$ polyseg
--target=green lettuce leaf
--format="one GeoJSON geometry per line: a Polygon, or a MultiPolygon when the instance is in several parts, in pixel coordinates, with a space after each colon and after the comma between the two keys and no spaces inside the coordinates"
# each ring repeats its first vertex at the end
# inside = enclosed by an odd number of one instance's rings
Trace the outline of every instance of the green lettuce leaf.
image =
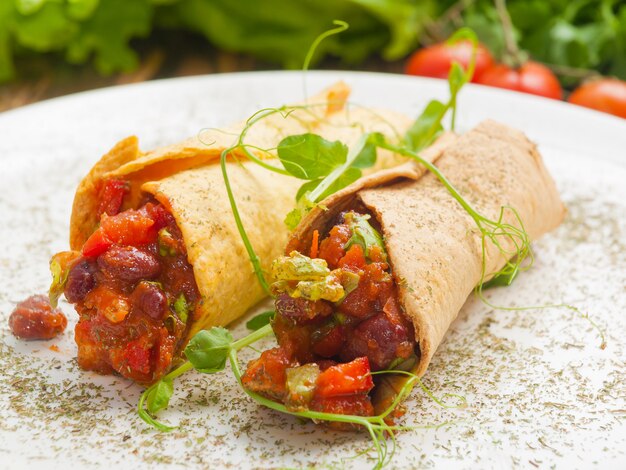
{"type": "Polygon", "coordinates": [[[160,26],[189,29],[202,34],[212,43],[226,50],[248,53],[265,60],[281,64],[287,68],[301,68],[306,51],[317,36],[331,25],[333,20],[345,20],[351,25],[345,33],[329,38],[322,43],[315,54],[314,63],[327,55],[333,55],[348,63],[357,63],[381,49],[386,59],[396,59],[405,55],[416,46],[424,23],[435,8],[435,0],[297,0],[183,0],[162,8],[157,18],[160,26]]]}

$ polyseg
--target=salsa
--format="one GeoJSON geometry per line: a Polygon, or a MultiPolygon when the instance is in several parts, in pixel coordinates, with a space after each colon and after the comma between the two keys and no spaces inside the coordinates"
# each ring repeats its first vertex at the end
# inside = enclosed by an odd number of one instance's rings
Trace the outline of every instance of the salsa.
{"type": "Polygon", "coordinates": [[[32,340],[44,340],[51,339],[62,333],[65,329],[67,325],[67,319],[61,310],[57,308],[53,309],[47,296],[43,295],[33,295],[19,303],[9,317],[9,326],[13,335],[21,339],[32,340]]]}
{"type": "Polygon", "coordinates": [[[137,209],[119,211],[126,186],[119,181],[104,185],[108,203],[101,203],[102,211],[100,225],[84,244],[81,252],[63,253],[56,255],[66,273],[64,292],[66,299],[73,304],[80,316],[74,334],[78,347],[78,362],[81,368],[106,374],[115,372],[140,383],[148,384],[157,380],[169,370],[176,353],[186,336],[189,320],[200,298],[192,268],[188,260],[182,235],[173,217],[162,204],[150,200],[137,209]]]}
{"type": "Polygon", "coordinates": [[[309,257],[295,251],[275,261],[273,267],[276,316],[272,324],[279,347],[263,353],[260,358],[250,363],[243,377],[243,383],[248,389],[284,403],[291,409],[368,416],[374,414],[370,394],[375,385],[370,371],[392,369],[416,356],[413,326],[404,316],[397,299],[397,290],[381,237],[371,223],[369,215],[351,211],[342,214],[321,242],[317,231],[313,234],[309,257]]]}

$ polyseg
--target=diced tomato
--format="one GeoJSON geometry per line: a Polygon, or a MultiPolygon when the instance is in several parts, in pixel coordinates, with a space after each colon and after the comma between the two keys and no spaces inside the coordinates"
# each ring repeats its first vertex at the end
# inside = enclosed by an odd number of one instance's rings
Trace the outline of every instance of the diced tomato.
{"type": "Polygon", "coordinates": [[[84,245],[82,250],[82,254],[86,257],[96,257],[108,250],[113,244],[108,238],[105,233],[101,226],[87,239],[84,245]]]}
{"type": "Polygon", "coordinates": [[[326,238],[320,243],[318,256],[328,262],[330,269],[335,269],[340,259],[345,255],[345,251],[344,247],[352,235],[350,228],[343,223],[332,228],[327,238],[326,238]]]}
{"type": "Polygon", "coordinates": [[[170,335],[165,327],[161,327],[159,330],[159,344],[157,352],[156,365],[154,372],[155,377],[159,377],[167,372],[172,362],[175,350],[176,342],[176,338],[170,335]]]}
{"type": "Polygon", "coordinates": [[[132,370],[144,374],[149,374],[151,369],[150,364],[150,350],[143,345],[141,340],[137,340],[129,343],[126,347],[124,355],[127,366],[132,370]]]}
{"type": "Polygon", "coordinates": [[[99,195],[98,218],[103,214],[111,216],[115,215],[120,212],[124,196],[129,192],[129,186],[126,181],[115,179],[109,179],[104,184],[99,195]]]}
{"type": "Polygon", "coordinates": [[[349,294],[340,305],[339,309],[341,312],[356,318],[365,319],[373,313],[374,309],[366,290],[362,286],[349,294]]]}
{"type": "Polygon", "coordinates": [[[104,285],[100,285],[87,294],[85,300],[86,307],[95,308],[99,314],[109,322],[115,324],[122,322],[127,317],[130,312],[130,300],[126,295],[104,285]]]}
{"type": "MultiPolygon", "coordinates": [[[[309,405],[309,410],[327,413],[360,416],[374,416],[374,410],[370,398],[365,394],[355,394],[355,395],[332,397],[325,397],[315,396],[309,405]]],[[[350,430],[356,426],[348,423],[332,422],[325,422],[330,427],[337,430],[350,430]]]]}
{"type": "Polygon", "coordinates": [[[243,386],[252,391],[273,399],[282,400],[286,393],[286,369],[295,365],[288,357],[285,351],[280,347],[264,351],[258,359],[254,360],[249,363],[246,371],[242,377],[242,382],[243,386]]]}
{"type": "Polygon", "coordinates": [[[154,242],[157,237],[157,231],[154,226],[155,221],[140,211],[130,209],[115,216],[103,216],[101,223],[101,227],[104,231],[108,239],[115,244],[135,246],[154,242]]]}
{"type": "Polygon", "coordinates": [[[389,296],[393,295],[393,278],[385,271],[386,263],[382,263],[374,262],[367,265],[362,270],[358,288],[351,292],[344,300],[339,307],[340,311],[354,317],[364,319],[381,310],[385,304],[389,296]]]}
{"type": "Polygon", "coordinates": [[[374,386],[373,380],[370,371],[370,366],[367,357],[360,357],[348,363],[338,364],[327,369],[320,374],[317,381],[316,396],[327,398],[341,396],[363,393],[368,393],[374,386]]]}
{"type": "Polygon", "coordinates": [[[350,247],[344,256],[340,259],[338,263],[338,267],[353,270],[359,270],[364,268],[367,264],[364,254],[363,249],[360,245],[356,244],[350,247]]]}
{"type": "Polygon", "coordinates": [[[82,252],[85,257],[96,257],[108,250],[113,244],[128,245],[134,246],[151,243],[155,241],[157,237],[157,232],[154,221],[144,213],[134,210],[128,210],[113,216],[103,215],[100,225],[87,240],[84,245],[82,252]]]}

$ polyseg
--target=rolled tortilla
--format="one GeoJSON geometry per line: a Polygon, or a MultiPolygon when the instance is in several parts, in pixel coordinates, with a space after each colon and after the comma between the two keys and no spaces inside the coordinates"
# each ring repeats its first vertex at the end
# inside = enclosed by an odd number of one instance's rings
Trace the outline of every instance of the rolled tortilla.
{"type": "MultiPolygon", "coordinates": [[[[365,206],[380,223],[402,310],[414,326],[418,360],[413,370],[419,377],[423,375],[450,325],[473,290],[480,281],[483,270],[482,239],[475,222],[431,172],[414,181],[404,179],[400,168],[375,174],[328,198],[323,204],[328,210],[316,209],[304,220],[291,237],[286,253],[296,250],[305,253],[310,244],[314,229],[326,233],[339,213],[352,207],[365,206]]],[[[564,218],[565,208],[535,146],[522,133],[492,121],[486,121],[461,137],[449,139],[443,143],[443,152],[436,160],[436,165],[477,212],[492,220],[498,220],[502,206],[510,207],[516,210],[531,241],[558,226],[564,218]]],[[[373,402],[378,413],[391,402],[407,378],[389,375],[377,386],[373,402]]],[[[503,267],[507,259],[487,240],[484,264],[487,278],[503,267]]],[[[520,225],[512,210],[505,210],[504,221],[516,227],[520,225]]],[[[511,242],[501,238],[501,243],[513,252],[511,242]]]]}
{"type": "MultiPolygon", "coordinates": [[[[138,207],[147,194],[153,195],[174,217],[181,232],[201,299],[189,320],[185,336],[176,348],[179,354],[189,338],[201,329],[217,325],[226,325],[244,313],[266,295],[256,278],[233,217],[219,163],[220,154],[230,147],[247,123],[243,122],[223,130],[208,130],[184,142],[148,152],[140,152],[137,137],[125,138],[98,162],[80,184],[75,195],[70,230],[71,249],[78,251],[98,226],[99,220],[97,213],[99,193],[104,182],[112,177],[128,182],[130,191],[124,200],[122,210],[138,207]]],[[[320,94],[309,99],[306,107],[299,107],[288,115],[277,113],[258,122],[247,133],[245,143],[256,146],[249,150],[270,165],[281,167],[271,152],[260,151],[255,148],[275,148],[282,138],[291,135],[312,132],[331,140],[340,140],[350,146],[365,132],[381,132],[391,139],[403,134],[412,120],[398,113],[350,107],[345,104],[350,91],[346,84],[337,83],[320,94]]],[[[262,268],[268,272],[272,260],[279,255],[287,241],[288,231],[284,223],[285,216],[294,207],[296,191],[303,181],[269,171],[242,157],[239,162],[227,162],[228,173],[247,234],[261,261],[262,268]]],[[[403,159],[389,152],[378,152],[377,168],[395,165],[403,159]]],[[[239,148],[231,153],[231,159],[242,156],[239,148]]],[[[79,343],[79,363],[82,348],[79,343]]],[[[94,354],[92,349],[85,354],[94,354]]]]}

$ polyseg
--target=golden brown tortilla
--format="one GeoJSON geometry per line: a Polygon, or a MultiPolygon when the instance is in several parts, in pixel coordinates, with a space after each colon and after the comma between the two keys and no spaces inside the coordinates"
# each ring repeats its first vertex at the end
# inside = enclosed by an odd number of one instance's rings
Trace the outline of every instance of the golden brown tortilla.
{"type": "MultiPolygon", "coordinates": [[[[417,180],[393,181],[396,169],[373,175],[324,201],[327,212],[316,211],[310,214],[295,232],[286,251],[308,247],[313,230],[326,230],[338,212],[361,203],[369,209],[380,224],[403,310],[414,326],[420,356],[413,372],[423,375],[450,325],[481,278],[483,260],[480,234],[474,221],[433,174],[429,173],[417,180]]],[[[536,148],[522,133],[492,121],[486,121],[461,137],[449,139],[441,143],[443,152],[435,164],[478,213],[497,221],[502,206],[510,206],[516,209],[530,238],[534,240],[558,226],[564,218],[565,210],[553,180],[548,173],[536,148]]],[[[382,411],[390,402],[407,378],[400,376],[391,376],[378,386],[375,401],[378,411],[382,411]]],[[[485,273],[492,274],[502,268],[507,259],[492,244],[486,242],[485,273]]],[[[511,211],[506,211],[505,221],[515,226],[519,224],[511,211]]]]}
{"type": "MultiPolygon", "coordinates": [[[[142,153],[134,136],[122,141],[100,160],[80,184],[75,196],[71,224],[70,241],[72,249],[79,250],[97,226],[98,190],[104,178],[120,178],[130,182],[131,190],[123,208],[136,207],[144,194],[151,193],[170,210],[182,232],[188,255],[202,299],[194,314],[188,338],[204,327],[228,324],[266,296],[255,276],[233,217],[218,162],[222,151],[231,147],[244,126],[244,122],[226,129],[206,131],[181,143],[142,153]]],[[[350,89],[343,83],[338,83],[307,101],[309,107],[296,109],[287,116],[283,113],[275,114],[257,123],[247,134],[245,142],[260,148],[273,149],[285,136],[310,132],[318,133],[329,140],[340,140],[350,146],[365,132],[380,132],[393,140],[404,133],[411,123],[411,118],[389,111],[378,111],[345,105],[350,89]]],[[[261,261],[264,270],[269,271],[269,263],[280,254],[287,240],[288,231],[283,221],[286,215],[295,206],[295,193],[304,181],[272,172],[241,158],[240,162],[228,161],[228,173],[248,236],[261,261]]],[[[390,152],[378,152],[377,168],[391,166],[403,160],[390,152]]],[[[273,154],[250,148],[251,153],[275,166],[281,166],[273,154]]],[[[232,156],[242,156],[239,149],[232,156]]]]}

